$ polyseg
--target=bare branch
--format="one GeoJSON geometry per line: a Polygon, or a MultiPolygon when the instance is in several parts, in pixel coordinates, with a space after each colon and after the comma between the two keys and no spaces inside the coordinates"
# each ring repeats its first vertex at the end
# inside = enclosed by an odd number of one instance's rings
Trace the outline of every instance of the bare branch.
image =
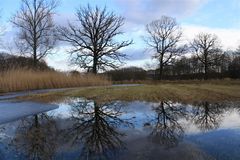
{"type": "Polygon", "coordinates": [[[55,25],[53,19],[54,11],[58,4],[56,0],[22,0],[22,5],[20,9],[13,17],[11,21],[19,30],[18,36],[19,40],[17,46],[19,47],[20,51],[30,55],[33,59],[35,64],[40,60],[52,52],[52,50],[56,44],[56,39],[57,41],[56,34],[55,25]]]}
{"type": "Polygon", "coordinates": [[[91,70],[93,73],[97,73],[98,69],[104,70],[107,68],[115,68],[121,64],[121,59],[126,57],[126,55],[119,52],[122,48],[129,46],[133,41],[125,41],[119,42],[115,41],[115,37],[122,34],[120,29],[124,23],[124,19],[121,17],[116,15],[112,12],[107,12],[106,8],[102,9],[98,8],[99,7],[91,8],[89,5],[85,8],[79,8],[76,13],[77,19],[77,24],[73,24],[69,23],[67,27],[59,27],[58,30],[60,34],[60,40],[64,41],[69,43],[72,47],[69,52],[72,58],[71,59],[73,64],[76,64],[85,69],[91,70]]]}
{"type": "Polygon", "coordinates": [[[145,41],[147,45],[155,51],[155,55],[153,57],[159,60],[160,70],[160,80],[162,77],[163,66],[168,65],[171,60],[179,53],[184,50],[178,49],[177,44],[180,40],[182,33],[181,29],[174,18],[169,17],[165,16],[162,16],[161,19],[157,20],[154,21],[149,24],[146,25],[146,30],[148,34],[148,36],[144,38],[145,41]]]}
{"type": "Polygon", "coordinates": [[[205,33],[199,33],[190,44],[193,51],[197,56],[198,60],[204,65],[204,69],[205,79],[208,79],[208,75],[209,69],[214,63],[222,52],[221,51],[220,43],[217,36],[213,34],[205,33]]]}

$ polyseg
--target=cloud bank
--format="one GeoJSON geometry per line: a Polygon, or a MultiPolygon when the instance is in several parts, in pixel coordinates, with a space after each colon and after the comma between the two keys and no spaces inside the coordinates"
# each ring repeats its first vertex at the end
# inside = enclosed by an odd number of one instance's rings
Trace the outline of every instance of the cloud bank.
{"type": "Polygon", "coordinates": [[[178,18],[183,18],[181,17],[187,16],[195,12],[209,0],[115,0],[115,2],[119,7],[122,11],[123,16],[127,18],[125,19],[129,22],[137,24],[145,24],[155,19],[159,19],[162,15],[167,15],[178,18]]]}
{"type": "Polygon", "coordinates": [[[225,50],[230,49],[234,50],[235,49],[240,45],[240,29],[232,29],[216,28],[212,28],[204,26],[188,25],[182,25],[184,35],[183,39],[188,41],[192,40],[198,33],[202,32],[207,33],[216,34],[220,40],[221,44],[221,45],[225,50]]]}

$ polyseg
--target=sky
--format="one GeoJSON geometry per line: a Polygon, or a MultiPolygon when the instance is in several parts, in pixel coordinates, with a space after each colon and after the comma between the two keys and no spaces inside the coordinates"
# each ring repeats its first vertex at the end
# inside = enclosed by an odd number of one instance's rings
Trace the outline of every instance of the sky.
{"type": "MultiPolygon", "coordinates": [[[[219,38],[223,49],[236,49],[240,43],[240,0],[60,0],[59,6],[56,10],[55,21],[58,25],[65,25],[68,21],[70,22],[76,20],[75,13],[77,8],[81,6],[86,6],[89,4],[92,6],[98,6],[102,7],[106,6],[109,11],[112,11],[125,18],[125,23],[122,29],[125,34],[120,39],[129,40],[133,40],[134,44],[122,50],[128,57],[123,67],[129,66],[148,67],[154,67],[156,61],[152,59],[152,53],[148,50],[148,46],[144,42],[142,37],[146,35],[145,26],[152,21],[159,19],[164,15],[174,17],[180,25],[183,31],[182,42],[190,42],[194,37],[196,35],[201,32],[206,32],[216,34],[219,38]]],[[[0,6],[1,14],[0,23],[5,29],[4,35],[1,38],[1,43],[0,50],[11,49],[12,43],[16,37],[16,28],[13,27],[9,21],[13,14],[20,8],[21,0],[0,0],[0,6]]],[[[55,50],[56,53],[45,58],[48,64],[56,69],[64,71],[73,69],[77,69],[73,66],[69,65],[69,56],[67,53],[67,46],[62,46],[58,45],[55,50]]]]}

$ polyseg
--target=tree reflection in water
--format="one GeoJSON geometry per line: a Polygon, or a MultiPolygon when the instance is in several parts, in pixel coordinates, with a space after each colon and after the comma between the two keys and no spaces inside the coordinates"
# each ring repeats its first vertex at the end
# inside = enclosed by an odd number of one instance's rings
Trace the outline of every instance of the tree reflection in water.
{"type": "Polygon", "coordinates": [[[49,116],[47,114],[43,113],[38,115],[37,115],[26,118],[21,121],[20,125],[17,129],[15,139],[14,137],[13,144],[16,146],[17,150],[24,154],[28,160],[39,160],[46,159],[50,160],[53,159],[57,146],[57,138],[58,132],[55,121],[49,116]]]}
{"type": "Polygon", "coordinates": [[[184,131],[182,127],[178,121],[181,118],[186,118],[187,115],[184,107],[179,105],[178,106],[174,105],[170,102],[160,102],[158,106],[154,107],[154,110],[156,114],[156,118],[152,121],[153,125],[153,129],[150,135],[151,140],[154,142],[164,146],[168,148],[176,146],[178,143],[183,137],[184,131]]]}
{"type": "Polygon", "coordinates": [[[224,106],[221,105],[217,103],[201,102],[197,106],[193,106],[197,108],[195,109],[194,107],[193,112],[193,119],[194,123],[198,126],[201,131],[208,131],[213,129],[217,129],[218,128],[221,121],[222,116],[221,116],[224,110],[224,106]]]}
{"type": "Polygon", "coordinates": [[[121,119],[120,117],[123,113],[121,110],[122,104],[116,102],[106,103],[99,103],[91,101],[85,101],[80,101],[72,105],[72,113],[73,127],[69,129],[68,134],[72,140],[76,144],[81,143],[83,144],[83,148],[81,152],[81,157],[84,159],[109,159],[116,155],[117,151],[119,151],[125,147],[121,139],[125,135],[116,129],[121,126],[129,127],[133,125],[127,120],[121,119]]]}

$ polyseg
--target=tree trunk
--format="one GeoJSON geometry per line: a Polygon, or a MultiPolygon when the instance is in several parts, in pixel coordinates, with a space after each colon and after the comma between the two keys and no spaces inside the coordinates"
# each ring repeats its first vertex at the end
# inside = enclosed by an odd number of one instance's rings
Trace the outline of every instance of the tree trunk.
{"type": "Polygon", "coordinates": [[[207,53],[204,53],[204,63],[205,61],[204,66],[204,79],[207,80],[208,78],[208,64],[207,53]]]}
{"type": "Polygon", "coordinates": [[[34,47],[33,56],[33,64],[35,66],[33,66],[35,70],[37,67],[37,58],[36,47],[34,47]]]}
{"type": "Polygon", "coordinates": [[[37,37],[36,33],[37,35],[36,30],[36,24],[34,28],[33,39],[33,64],[35,66],[33,66],[35,70],[37,67],[37,37]]]}
{"type": "Polygon", "coordinates": [[[163,56],[161,54],[160,61],[159,74],[159,80],[162,80],[163,68],[163,56]]]}
{"type": "Polygon", "coordinates": [[[159,80],[162,80],[163,69],[163,65],[161,63],[160,65],[159,78],[159,80]]]}
{"type": "Polygon", "coordinates": [[[205,64],[204,71],[205,72],[204,75],[204,79],[207,80],[208,78],[208,64],[205,64]]]}
{"type": "Polygon", "coordinates": [[[95,74],[97,74],[97,57],[94,53],[93,64],[92,73],[95,74]]]}

